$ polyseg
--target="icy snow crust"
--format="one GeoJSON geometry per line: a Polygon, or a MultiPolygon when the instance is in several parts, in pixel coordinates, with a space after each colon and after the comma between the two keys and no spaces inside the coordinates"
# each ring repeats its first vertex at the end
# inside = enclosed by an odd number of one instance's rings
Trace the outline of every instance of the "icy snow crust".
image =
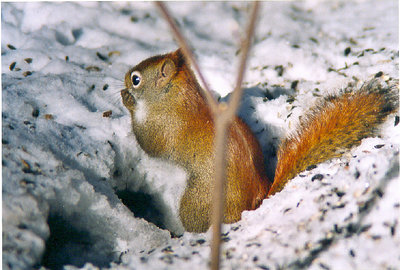
{"type": "MultiPolygon", "coordinates": [[[[3,201],[3,269],[29,269],[33,267],[95,269],[99,267],[119,269],[205,269],[208,265],[210,234],[184,233],[177,215],[177,208],[185,181],[185,172],[172,164],[149,158],[139,147],[130,131],[130,116],[123,106],[119,95],[125,72],[132,66],[152,55],[173,51],[177,48],[167,26],[151,3],[86,2],[62,3],[2,3],[2,101],[3,201]]],[[[342,158],[329,161],[301,174],[290,182],[282,192],[263,202],[258,210],[243,213],[241,222],[224,226],[222,269],[400,269],[400,187],[398,160],[400,136],[398,118],[392,115],[383,126],[380,137],[366,139],[342,158]]],[[[247,88],[239,114],[251,127],[262,145],[266,160],[268,176],[272,177],[276,161],[274,154],[280,139],[294,128],[300,116],[321,96],[336,92],[349,84],[357,85],[381,72],[383,80],[398,79],[398,1],[372,1],[344,2],[268,2],[263,5],[245,84],[247,88]]],[[[167,3],[194,48],[201,66],[213,90],[224,99],[233,87],[237,62],[238,40],[246,20],[247,3],[167,3]]]]}

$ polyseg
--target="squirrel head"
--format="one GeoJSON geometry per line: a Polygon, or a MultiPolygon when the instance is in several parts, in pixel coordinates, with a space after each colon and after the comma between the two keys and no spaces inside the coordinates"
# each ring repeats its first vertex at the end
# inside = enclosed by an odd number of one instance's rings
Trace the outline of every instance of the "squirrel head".
{"type": "MultiPolygon", "coordinates": [[[[212,126],[212,118],[211,113],[201,93],[201,89],[188,63],[186,63],[182,52],[179,48],[177,51],[168,54],[152,57],[140,63],[128,71],[125,76],[125,89],[121,90],[122,101],[124,105],[129,111],[131,115],[131,120],[132,130],[141,147],[148,153],[155,156],[165,154],[166,156],[171,155],[171,152],[176,151],[177,144],[181,137],[191,130],[192,131],[197,127],[212,126]]],[[[182,149],[189,146],[181,145],[182,149]]]]}
{"type": "Polygon", "coordinates": [[[164,100],[171,98],[169,92],[173,84],[171,81],[184,66],[186,66],[181,48],[176,51],[168,54],[155,56],[147,59],[143,61],[128,71],[125,76],[125,88],[121,92],[123,103],[129,110],[133,111],[137,107],[137,103],[139,100],[143,100],[148,103],[155,104],[162,102],[164,100]]]}

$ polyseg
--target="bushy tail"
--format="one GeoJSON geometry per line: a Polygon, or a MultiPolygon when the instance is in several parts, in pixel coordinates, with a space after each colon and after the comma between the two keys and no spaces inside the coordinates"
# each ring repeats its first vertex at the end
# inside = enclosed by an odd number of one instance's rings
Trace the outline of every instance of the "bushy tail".
{"type": "Polygon", "coordinates": [[[360,144],[362,139],[376,134],[377,128],[386,118],[390,114],[394,112],[398,109],[398,82],[390,84],[392,86],[384,86],[375,79],[366,83],[359,89],[346,89],[339,94],[325,98],[314,108],[303,117],[295,133],[291,135],[283,141],[278,152],[278,161],[273,184],[268,194],[268,196],[280,191],[288,181],[310,166],[323,162],[332,158],[339,157],[347,150],[356,145],[360,144]]]}

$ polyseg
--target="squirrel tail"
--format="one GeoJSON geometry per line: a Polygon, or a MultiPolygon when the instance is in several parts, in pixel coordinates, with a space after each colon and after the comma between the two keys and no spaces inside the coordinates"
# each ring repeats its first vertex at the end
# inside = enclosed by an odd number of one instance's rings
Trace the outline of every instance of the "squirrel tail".
{"type": "Polygon", "coordinates": [[[344,152],[352,147],[360,144],[362,139],[376,134],[379,124],[383,123],[388,115],[394,112],[398,109],[398,82],[383,86],[376,78],[363,84],[360,89],[346,89],[337,95],[329,96],[325,98],[316,106],[303,116],[296,131],[282,142],[278,151],[278,160],[273,185],[269,191],[268,196],[272,195],[282,190],[285,184],[299,173],[303,171],[309,167],[333,158],[340,157],[344,152]]]}

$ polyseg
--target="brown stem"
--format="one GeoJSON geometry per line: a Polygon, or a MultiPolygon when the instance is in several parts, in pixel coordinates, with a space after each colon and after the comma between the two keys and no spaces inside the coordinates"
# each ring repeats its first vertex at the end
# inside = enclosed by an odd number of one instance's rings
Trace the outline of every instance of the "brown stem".
{"type": "Polygon", "coordinates": [[[219,270],[220,259],[221,237],[221,226],[223,222],[224,210],[225,196],[224,192],[226,179],[226,169],[227,161],[225,153],[227,152],[228,132],[231,121],[227,112],[226,102],[219,105],[219,112],[215,118],[216,127],[215,147],[214,151],[215,155],[215,184],[213,192],[212,215],[212,233],[211,256],[211,264],[210,269],[215,270],[219,270]]]}
{"type": "Polygon", "coordinates": [[[255,24],[259,7],[259,2],[254,2],[251,13],[250,21],[246,30],[246,38],[242,40],[241,48],[242,52],[237,77],[236,84],[228,107],[226,103],[218,104],[213,97],[206,81],[202,74],[195,58],[188,44],[163,2],[156,2],[156,4],[165,18],[172,30],[175,38],[182,49],[186,58],[197,73],[204,88],[203,93],[212,111],[215,122],[215,136],[214,147],[215,167],[214,171],[215,175],[215,184],[213,194],[212,223],[213,231],[213,235],[211,247],[211,270],[218,270],[220,265],[221,225],[223,221],[224,207],[225,197],[224,192],[226,176],[226,164],[227,166],[226,154],[229,130],[230,125],[234,118],[239,105],[243,90],[242,85],[249,51],[255,28],[255,24]]]}
{"type": "Polygon", "coordinates": [[[218,270],[220,262],[221,237],[221,225],[223,221],[225,196],[224,192],[226,179],[226,154],[229,130],[230,125],[234,118],[238,109],[243,91],[242,86],[246,64],[251,43],[255,28],[255,24],[259,7],[259,2],[254,2],[251,13],[250,21],[246,31],[246,37],[241,43],[242,53],[238,71],[236,85],[228,107],[226,109],[226,104],[221,104],[219,107],[219,112],[216,117],[215,160],[215,184],[213,196],[212,222],[213,234],[211,249],[211,270],[218,270]]]}

